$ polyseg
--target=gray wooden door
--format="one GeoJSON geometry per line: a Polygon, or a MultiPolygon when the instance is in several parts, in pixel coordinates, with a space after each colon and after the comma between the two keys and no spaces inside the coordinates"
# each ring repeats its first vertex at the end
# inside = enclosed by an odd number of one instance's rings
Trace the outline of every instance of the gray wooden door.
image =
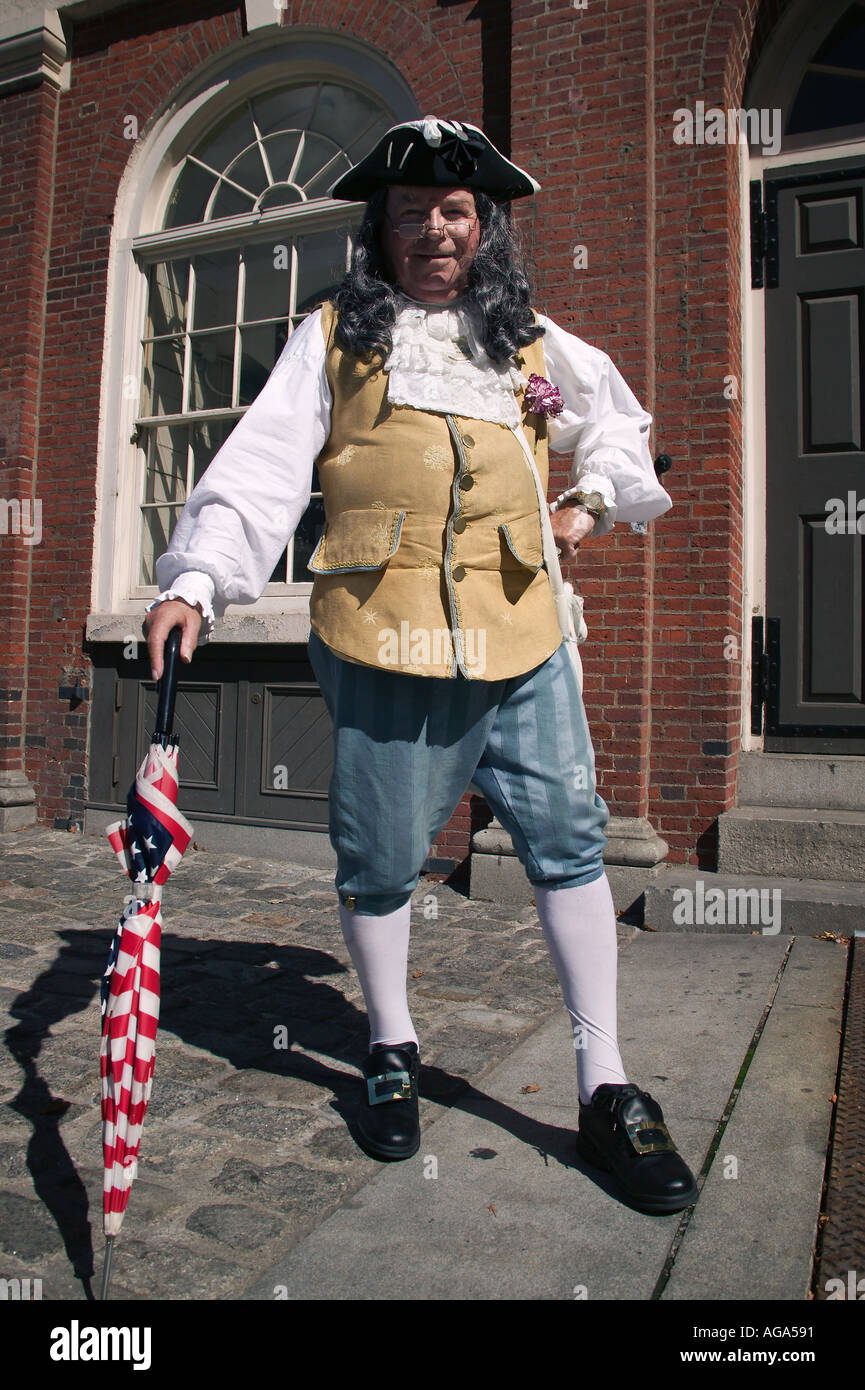
{"type": "Polygon", "coordinates": [[[766,264],[767,502],[767,700],[765,729],[767,750],[848,754],[865,753],[865,645],[863,641],[863,575],[865,567],[865,444],[863,437],[863,350],[865,346],[865,243],[863,239],[865,161],[828,162],[789,168],[767,177],[765,186],[766,264]]]}
{"type": "MultiPolygon", "coordinates": [[[[333,758],[332,726],[304,645],[273,646],[205,645],[197,649],[192,664],[180,668],[174,724],[179,740],[180,806],[194,824],[213,820],[327,832],[329,783],[333,758]]],[[[125,660],[122,648],[95,643],[88,807],[122,811],[127,793],[149,745],[156,715],[157,693],[141,641],[137,659],[125,660]]]]}

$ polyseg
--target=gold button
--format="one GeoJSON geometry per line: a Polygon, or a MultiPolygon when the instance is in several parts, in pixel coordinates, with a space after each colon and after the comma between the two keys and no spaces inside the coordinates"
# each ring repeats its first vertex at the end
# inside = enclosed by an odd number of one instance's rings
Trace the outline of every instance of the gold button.
{"type": "Polygon", "coordinates": [[[458,566],[453,570],[452,575],[454,581],[459,582],[465,578],[466,572],[465,568],[461,566],[458,566]]]}
{"type": "Polygon", "coordinates": [[[349,910],[355,910],[356,906],[356,896],[348,896],[344,898],[344,906],[349,910]]]}
{"type": "Polygon", "coordinates": [[[472,436],[468,434],[463,434],[462,439],[465,446],[472,447],[475,445],[475,440],[472,436]]]}
{"type": "Polygon", "coordinates": [[[465,518],[459,517],[453,521],[453,532],[460,534],[464,532],[468,524],[465,518]]]}
{"type": "Polygon", "coordinates": [[[474,485],[474,477],[470,474],[465,474],[460,480],[460,488],[463,490],[470,490],[474,485]]]}

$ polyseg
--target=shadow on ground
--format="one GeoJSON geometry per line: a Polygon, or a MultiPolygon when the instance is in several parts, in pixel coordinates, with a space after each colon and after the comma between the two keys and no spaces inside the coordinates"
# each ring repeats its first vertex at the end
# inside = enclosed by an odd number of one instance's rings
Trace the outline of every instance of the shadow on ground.
{"type": "MultiPolygon", "coordinates": [[[[368,1048],[368,1018],[327,978],[346,974],[346,968],[334,955],[313,948],[179,936],[165,933],[162,946],[162,991],[151,1112],[160,1108],[160,1039],[170,1035],[238,1069],[300,1079],[330,1091],[332,1107],[356,1139],[353,1120],[361,1094],[359,1078],[342,1070],[346,1063],[359,1069],[368,1048]],[[329,1067],[321,1053],[342,1065],[329,1067]]],[[[5,1032],[5,1045],[24,1073],[20,1091],[7,1105],[31,1124],[25,1160],[35,1191],[56,1224],[75,1275],[90,1299],[94,1265],[92,1226],[87,1191],[61,1134],[61,1122],[73,1103],[54,1092],[51,1075],[40,1073],[40,1056],[54,1026],[74,1014],[90,1009],[97,993],[114,932],[89,929],[59,932],[64,943],[57,957],[13,1003],[9,1012],[19,1021],[5,1032]]],[[[477,1089],[469,1080],[438,1068],[421,1064],[420,1097],[488,1119],[536,1151],[543,1163],[552,1161],[586,1174],[612,1195],[615,1184],[584,1163],[575,1150],[573,1129],[541,1124],[477,1089]]],[[[94,1076],[99,1053],[98,1015],[94,1014],[94,1076]]],[[[170,1064],[166,1059],[162,1085],[171,1085],[170,1064]]],[[[145,1142],[148,1126],[160,1123],[153,1112],[145,1122],[145,1142]]]]}

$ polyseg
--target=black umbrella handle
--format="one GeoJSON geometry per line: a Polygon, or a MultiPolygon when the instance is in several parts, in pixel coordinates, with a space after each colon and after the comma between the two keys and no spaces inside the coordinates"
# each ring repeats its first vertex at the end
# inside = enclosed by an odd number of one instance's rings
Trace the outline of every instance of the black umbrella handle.
{"type": "Polygon", "coordinates": [[[163,747],[170,742],[175,744],[179,741],[176,735],[172,737],[172,730],[176,693],[180,664],[180,650],[183,628],[178,624],[169,633],[164,643],[163,662],[163,673],[158,685],[159,694],[155,729],[152,741],[161,743],[163,747]]]}

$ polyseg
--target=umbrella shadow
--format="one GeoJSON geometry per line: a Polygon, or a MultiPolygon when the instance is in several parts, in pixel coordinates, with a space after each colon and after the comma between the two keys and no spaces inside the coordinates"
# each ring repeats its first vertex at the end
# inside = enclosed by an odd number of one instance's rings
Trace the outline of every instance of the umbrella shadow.
{"type": "MultiPolygon", "coordinates": [[[[170,1083],[170,1063],[164,1052],[160,1069],[159,1038],[170,1034],[243,1072],[263,1072],[316,1085],[331,1092],[331,1106],[358,1143],[355,1118],[361,1093],[358,1074],[344,1070],[346,1063],[359,1071],[368,1049],[367,1014],[350,1001],[330,978],[349,975],[343,963],[326,951],[315,948],[179,936],[166,931],[162,940],[162,988],[153,1099],[159,1096],[160,1077],[170,1083]]],[[[114,931],[87,929],[62,931],[63,944],[56,958],[15,1001],[9,1012],[19,1021],[4,1034],[6,1046],[24,1072],[21,1089],[8,1105],[31,1124],[25,1159],[36,1192],[56,1224],[73,1270],[89,1299],[95,1262],[87,1190],[61,1134],[61,1122],[73,1104],[53,1087],[50,1062],[40,1067],[40,1056],[54,1026],[75,1013],[92,1008],[114,931]]],[[[420,1097],[481,1117],[534,1149],[540,1158],[583,1172],[613,1195],[616,1189],[576,1154],[573,1130],[542,1123],[479,1090],[467,1078],[421,1063],[420,1097]]],[[[92,1077],[96,1079],[100,1037],[98,1015],[94,1013],[92,1077]]]]}

